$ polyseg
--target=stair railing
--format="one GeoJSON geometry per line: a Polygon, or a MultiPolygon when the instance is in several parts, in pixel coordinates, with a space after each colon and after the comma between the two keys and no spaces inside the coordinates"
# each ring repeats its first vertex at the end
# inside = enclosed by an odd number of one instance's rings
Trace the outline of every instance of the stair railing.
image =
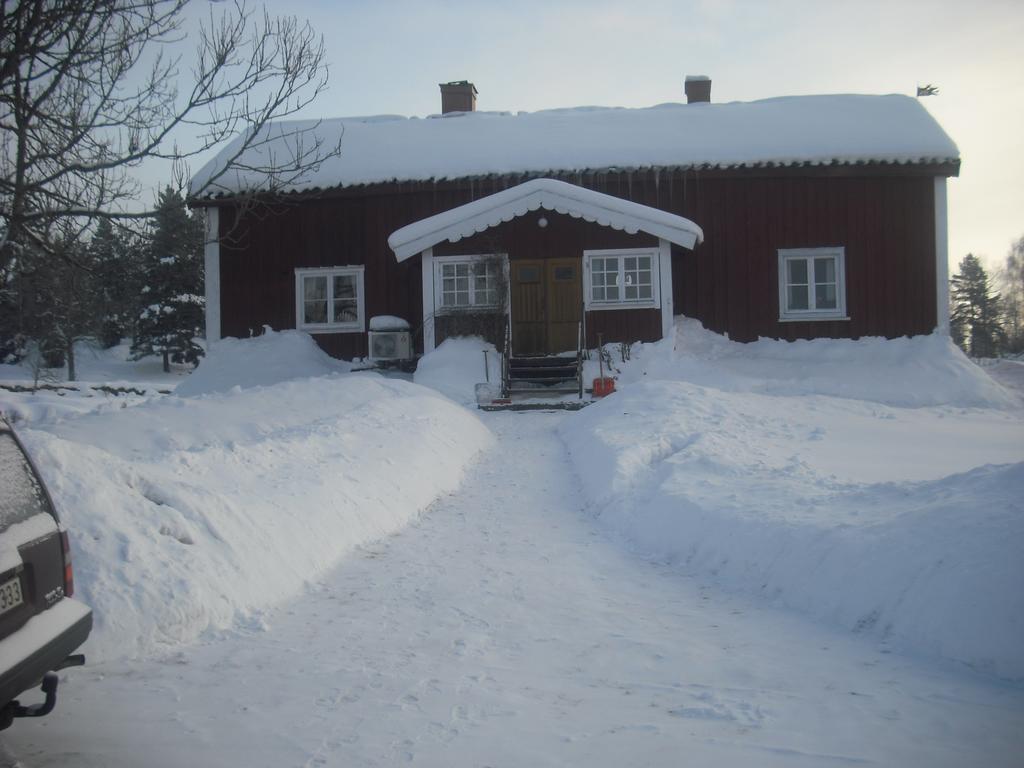
{"type": "Polygon", "coordinates": [[[578,341],[576,361],[576,375],[579,399],[583,399],[583,366],[584,338],[583,321],[578,322],[578,341]]]}
{"type": "Polygon", "coordinates": [[[510,382],[510,363],[512,351],[511,348],[511,321],[509,316],[506,326],[504,343],[502,353],[502,398],[509,398],[511,389],[510,382]]]}

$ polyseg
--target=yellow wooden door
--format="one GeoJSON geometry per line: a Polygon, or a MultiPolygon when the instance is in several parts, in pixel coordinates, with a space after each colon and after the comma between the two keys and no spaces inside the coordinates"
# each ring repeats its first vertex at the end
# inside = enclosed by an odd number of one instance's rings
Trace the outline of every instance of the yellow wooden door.
{"type": "Polygon", "coordinates": [[[579,323],[581,319],[582,290],[580,269],[581,265],[581,258],[556,258],[547,260],[546,265],[547,310],[546,317],[547,332],[546,349],[547,353],[575,352],[578,344],[579,323]]]}
{"type": "Polygon", "coordinates": [[[576,350],[582,310],[581,258],[568,258],[513,260],[510,265],[511,277],[511,313],[513,354],[520,356],[552,354],[576,350]]]}
{"type": "Polygon", "coordinates": [[[515,260],[510,263],[511,279],[510,291],[513,353],[520,356],[529,355],[541,355],[546,353],[546,301],[544,260],[515,260]]]}

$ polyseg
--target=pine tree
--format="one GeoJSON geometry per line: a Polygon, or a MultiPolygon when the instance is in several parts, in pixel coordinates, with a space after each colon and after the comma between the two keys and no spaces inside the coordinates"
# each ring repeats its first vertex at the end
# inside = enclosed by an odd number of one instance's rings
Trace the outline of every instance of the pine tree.
{"type": "Polygon", "coordinates": [[[203,254],[203,228],[200,220],[189,213],[181,196],[169,186],[160,196],[149,239],[144,250],[134,337],[130,356],[136,360],[149,355],[162,356],[164,372],[170,371],[170,362],[196,364],[204,352],[194,339],[203,333],[204,319],[203,254]]]}
{"type": "Polygon", "coordinates": [[[53,260],[45,269],[37,268],[22,274],[19,280],[24,309],[23,329],[38,345],[46,367],[57,367],[66,364],[68,381],[77,380],[75,346],[78,342],[94,340],[100,320],[100,287],[89,250],[80,240],[81,231],[69,220],[64,220],[47,245],[46,250],[53,260]]]}
{"type": "Polygon", "coordinates": [[[975,358],[996,356],[1005,344],[1006,335],[1002,326],[999,296],[992,292],[987,273],[978,258],[968,253],[960,263],[958,273],[951,278],[951,333],[955,342],[968,354],[975,358]]]}
{"type": "Polygon", "coordinates": [[[99,324],[97,335],[103,347],[109,348],[119,344],[122,338],[131,334],[134,328],[139,290],[140,253],[141,249],[137,236],[122,230],[115,229],[109,220],[103,219],[99,224],[89,246],[89,256],[99,289],[99,324]]]}

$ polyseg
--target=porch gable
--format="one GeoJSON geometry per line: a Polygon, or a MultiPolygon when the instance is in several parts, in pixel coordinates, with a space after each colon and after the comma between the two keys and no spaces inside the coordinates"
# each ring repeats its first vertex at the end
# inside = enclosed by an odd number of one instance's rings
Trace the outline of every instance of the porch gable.
{"type": "Polygon", "coordinates": [[[535,179],[421,220],[397,230],[390,235],[388,243],[400,263],[446,240],[453,243],[494,226],[539,209],[549,210],[633,234],[643,232],[689,249],[703,240],[703,232],[698,225],[686,218],[647,206],[557,180],[544,178],[535,179]]]}

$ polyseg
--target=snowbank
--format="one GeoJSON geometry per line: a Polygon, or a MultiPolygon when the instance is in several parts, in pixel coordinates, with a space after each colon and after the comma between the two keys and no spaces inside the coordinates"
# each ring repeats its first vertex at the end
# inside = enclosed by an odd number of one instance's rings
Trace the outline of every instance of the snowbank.
{"type": "Polygon", "coordinates": [[[486,372],[484,366],[484,352],[486,351],[491,382],[500,385],[501,374],[500,361],[494,346],[478,337],[453,337],[447,339],[432,352],[423,356],[418,363],[413,380],[418,384],[432,388],[459,403],[476,406],[475,385],[486,380],[486,372]]]}
{"type": "MultiPolygon", "coordinates": [[[[76,382],[67,382],[67,368],[44,369],[39,384],[79,386],[99,383],[109,386],[132,386],[137,388],[172,389],[191,370],[191,366],[172,364],[170,373],[163,372],[161,358],[151,356],[135,361],[130,359],[130,345],[127,341],[106,349],[91,341],[80,341],[75,343],[76,382]]],[[[30,364],[26,360],[19,364],[0,364],[0,382],[32,384],[33,374],[30,364]]]]}
{"type": "MultiPolygon", "coordinates": [[[[455,490],[472,458],[493,439],[474,414],[416,385],[366,373],[305,379],[193,398],[159,397],[131,408],[87,414],[21,430],[72,533],[78,594],[95,609],[96,627],[87,647],[91,660],[143,654],[192,640],[205,630],[256,618],[262,609],[285,600],[360,545],[398,530],[441,494],[455,490]]],[[[229,343],[203,384],[213,390],[231,381],[229,359],[246,345],[229,343]]],[[[280,333],[248,346],[290,347],[280,333]]]]}
{"type": "Polygon", "coordinates": [[[319,376],[349,371],[351,367],[348,363],[332,358],[320,348],[309,334],[295,330],[274,331],[267,327],[262,335],[246,339],[225,338],[212,345],[196,370],[174,390],[180,396],[191,396],[216,392],[225,392],[236,386],[244,388],[269,385],[297,378],[319,376]]]}
{"type": "Polygon", "coordinates": [[[13,421],[23,423],[42,421],[54,422],[66,417],[99,410],[113,411],[142,402],[155,395],[170,393],[188,374],[192,366],[172,364],[170,373],[163,373],[161,359],[148,357],[138,361],[129,360],[130,344],[122,343],[106,350],[91,342],[76,342],[76,382],[68,382],[66,368],[45,370],[37,382],[33,382],[33,373],[27,364],[0,364],[0,411],[13,421]]]}
{"type": "MultiPolygon", "coordinates": [[[[1019,412],[954,408],[895,408],[869,402],[806,394],[785,397],[705,388],[684,381],[649,381],[632,385],[563,422],[561,430],[593,513],[634,547],[730,589],[751,593],[905,648],[960,661],[1005,678],[1024,679],[1024,483],[1024,423],[1019,412]]],[[[889,392],[871,382],[870,372],[857,372],[860,383],[824,382],[822,373],[808,380],[755,377],[759,353],[776,351],[772,344],[760,344],[749,363],[731,355],[723,360],[726,371],[741,369],[761,388],[844,389],[847,399],[858,386],[877,400],[901,401],[903,380],[889,381],[889,392]]],[[[926,396],[966,393],[939,381],[926,396]]],[[[775,357],[760,357],[764,374],[772,374],[775,357]]],[[[723,372],[710,378],[735,384],[737,379],[723,372]]],[[[704,360],[702,374],[715,373],[712,360],[704,360]]],[[[865,351],[877,357],[884,351],[869,343],[865,351]]],[[[832,359],[838,371],[850,362],[832,359]]]]}
{"type": "MultiPolygon", "coordinates": [[[[699,321],[676,317],[674,348],[665,340],[651,344],[633,344],[632,359],[622,366],[615,357],[621,384],[647,379],[682,380],[727,391],[796,396],[809,394],[826,395],[904,407],[944,405],[989,408],[1020,408],[1022,400],[992,379],[957,348],[947,336],[933,335],[888,340],[880,338],[803,340],[791,342],[765,338],[745,345],[704,329],[699,321]]],[[[597,362],[591,362],[587,372],[597,376],[597,362]]]]}

